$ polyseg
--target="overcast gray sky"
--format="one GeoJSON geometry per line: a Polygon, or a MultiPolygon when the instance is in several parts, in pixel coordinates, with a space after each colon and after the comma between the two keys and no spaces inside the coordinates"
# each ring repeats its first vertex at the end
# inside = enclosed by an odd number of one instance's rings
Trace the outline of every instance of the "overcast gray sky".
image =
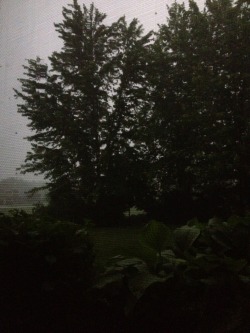
{"type": "MultiPolygon", "coordinates": [[[[17,113],[17,101],[13,95],[13,87],[18,88],[19,86],[17,79],[23,76],[23,70],[22,65],[25,64],[25,59],[30,59],[39,56],[46,60],[49,55],[55,50],[61,48],[61,42],[55,31],[53,23],[57,23],[62,21],[62,7],[73,1],[67,0],[0,0],[0,115],[0,179],[8,177],[18,176],[16,170],[24,161],[26,154],[30,147],[28,142],[23,138],[30,134],[27,125],[27,120],[17,113]]],[[[93,2],[99,10],[107,14],[107,23],[113,22],[125,14],[128,21],[136,17],[140,20],[146,30],[156,30],[157,24],[165,22],[167,12],[166,5],[175,2],[171,0],[97,0],[93,2]]],[[[79,4],[85,3],[88,7],[92,1],[86,0],[78,0],[79,4]]],[[[205,0],[198,0],[197,3],[202,7],[205,0]]],[[[28,175],[24,178],[33,180],[34,176],[28,175]]],[[[187,0],[181,2],[189,3],[187,0]]]]}

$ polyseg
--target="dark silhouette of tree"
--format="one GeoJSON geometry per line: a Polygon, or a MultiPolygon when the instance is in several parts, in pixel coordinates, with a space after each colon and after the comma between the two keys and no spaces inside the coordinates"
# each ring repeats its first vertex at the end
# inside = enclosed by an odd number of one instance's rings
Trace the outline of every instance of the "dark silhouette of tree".
{"type": "Polygon", "coordinates": [[[233,2],[229,0],[219,1],[206,1],[205,9],[201,12],[194,1],[189,1],[189,9],[182,4],[174,3],[169,9],[169,16],[166,24],[161,25],[154,45],[154,61],[152,77],[154,109],[151,121],[151,131],[148,137],[153,171],[152,178],[155,182],[164,214],[189,218],[196,214],[204,215],[242,213],[249,207],[249,162],[249,120],[249,38],[250,34],[249,5],[247,1],[233,2]],[[200,206],[200,212],[196,209],[200,206]]]}
{"type": "Polygon", "coordinates": [[[73,4],[63,9],[63,22],[55,25],[63,44],[62,50],[51,54],[49,66],[39,58],[29,61],[25,68],[25,78],[20,79],[22,86],[21,91],[16,91],[16,96],[22,99],[23,103],[18,105],[18,112],[29,119],[29,127],[35,133],[27,138],[31,143],[32,149],[27,155],[25,163],[21,168],[22,172],[33,172],[43,174],[48,181],[50,207],[59,216],[73,219],[93,214],[96,219],[99,214],[105,215],[104,207],[109,217],[111,209],[119,215],[124,211],[125,207],[133,203],[135,197],[131,193],[131,183],[140,179],[140,174],[129,171],[138,169],[136,164],[140,164],[140,143],[137,132],[140,118],[147,107],[147,81],[145,68],[148,64],[147,51],[151,33],[143,36],[143,29],[135,18],[129,25],[123,17],[108,27],[104,22],[106,15],[101,13],[92,4],[88,9],[84,4],[82,9],[75,0],[73,4]]]}
{"type": "Polygon", "coordinates": [[[123,17],[109,26],[104,23],[105,16],[93,6],[81,8],[76,1],[63,10],[64,22],[54,25],[63,43],[62,50],[51,54],[49,66],[40,59],[29,60],[24,79],[20,79],[22,86],[21,91],[16,91],[16,95],[24,101],[19,106],[19,112],[30,120],[29,125],[34,134],[27,138],[31,142],[32,148],[21,171],[43,173],[48,181],[51,211],[58,216],[72,219],[90,217],[99,220],[106,218],[110,223],[120,218],[123,211],[134,205],[144,209],[154,217],[183,221],[196,215],[204,219],[212,215],[243,214],[249,208],[250,168],[250,153],[249,73],[250,63],[249,57],[250,34],[249,5],[247,1],[208,0],[202,12],[194,1],[189,1],[189,7],[175,3],[168,8],[169,15],[166,23],[161,25],[153,41],[150,33],[143,35],[143,29],[135,18],[129,25],[123,17]]]}

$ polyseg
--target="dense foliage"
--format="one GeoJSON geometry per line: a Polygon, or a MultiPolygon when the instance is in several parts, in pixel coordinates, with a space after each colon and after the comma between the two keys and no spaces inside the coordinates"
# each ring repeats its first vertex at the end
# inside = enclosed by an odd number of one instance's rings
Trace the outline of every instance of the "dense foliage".
{"type": "Polygon", "coordinates": [[[49,59],[50,66],[43,63],[41,59],[29,60],[26,66],[26,78],[19,80],[22,84],[22,92],[16,92],[17,96],[22,98],[24,102],[19,108],[19,112],[30,120],[29,127],[36,133],[28,138],[32,145],[32,152],[28,153],[24,170],[42,173],[50,181],[49,188],[51,204],[56,214],[71,219],[83,213],[89,215],[89,208],[98,220],[100,210],[103,216],[108,215],[112,207],[112,215],[122,214],[128,204],[133,205],[135,191],[143,193],[143,175],[138,172],[141,152],[136,145],[131,145],[136,139],[140,115],[147,105],[145,86],[147,80],[144,69],[147,64],[147,46],[150,40],[150,33],[143,36],[143,30],[135,18],[129,25],[123,16],[110,26],[104,24],[105,14],[100,13],[92,4],[89,9],[85,6],[81,9],[75,0],[73,5],[63,9],[64,22],[55,25],[57,31],[64,44],[61,52],[54,52],[49,59]]]}
{"type": "Polygon", "coordinates": [[[124,317],[124,323],[128,323],[127,332],[167,332],[176,333],[183,332],[187,333],[212,332],[235,332],[242,333],[247,331],[249,327],[250,293],[250,218],[240,218],[235,216],[223,222],[215,219],[210,220],[208,224],[199,223],[198,220],[192,220],[188,224],[174,230],[167,229],[164,224],[154,221],[150,222],[143,230],[141,238],[141,248],[139,245],[136,258],[126,258],[118,256],[110,260],[106,270],[95,287],[99,292],[99,297],[106,300],[112,309],[119,308],[124,317]]]}
{"type": "Polygon", "coordinates": [[[34,133],[28,138],[32,147],[22,168],[23,172],[42,173],[48,181],[51,211],[57,217],[75,220],[83,216],[99,221],[101,217],[110,221],[116,221],[125,209],[134,205],[145,210],[154,218],[162,219],[167,218],[182,222],[194,216],[205,219],[215,214],[224,217],[233,213],[244,214],[249,207],[250,170],[249,148],[250,138],[249,123],[250,14],[248,1],[207,0],[204,10],[200,10],[195,1],[189,1],[189,7],[176,3],[169,7],[167,20],[154,35],[150,33],[144,35],[143,30],[136,19],[127,24],[124,16],[109,26],[105,22],[106,15],[99,12],[93,5],[81,8],[76,1],[63,10],[63,22],[54,25],[63,43],[62,50],[54,52],[49,58],[49,66],[39,58],[27,61],[25,78],[19,80],[23,86],[15,95],[23,100],[17,110],[29,120],[29,126],[34,133]]]}
{"type": "Polygon", "coordinates": [[[141,331],[151,333],[178,332],[191,333],[209,332],[228,333],[247,333],[250,323],[249,319],[250,301],[250,217],[241,218],[234,215],[227,220],[212,219],[207,223],[202,223],[195,219],[180,227],[172,230],[159,221],[152,221],[145,225],[138,236],[138,243],[129,257],[119,255],[110,259],[102,271],[94,272],[93,259],[93,248],[86,230],[70,222],[61,222],[54,220],[41,220],[35,215],[31,216],[19,211],[13,211],[10,216],[0,215],[0,285],[1,301],[0,326],[1,332],[66,332],[136,332],[141,331]]]}
{"type": "Polygon", "coordinates": [[[54,331],[69,332],[77,315],[78,311],[83,308],[86,301],[86,292],[92,283],[94,275],[93,264],[94,258],[93,247],[86,230],[72,223],[55,221],[46,221],[19,211],[13,211],[11,216],[0,215],[0,310],[0,332],[49,332],[54,331]]]}
{"type": "Polygon", "coordinates": [[[181,216],[185,220],[197,215],[204,219],[216,214],[221,216],[232,213],[243,213],[249,205],[249,123],[249,77],[250,59],[249,55],[250,35],[250,9],[248,1],[238,1],[224,0],[222,1],[206,1],[205,9],[201,12],[194,1],[190,1],[188,9],[176,3],[170,7],[167,23],[160,26],[153,48],[154,59],[153,86],[152,98],[154,102],[151,124],[153,134],[148,135],[148,139],[152,161],[152,177],[155,181],[160,198],[159,203],[166,216],[181,216]]]}

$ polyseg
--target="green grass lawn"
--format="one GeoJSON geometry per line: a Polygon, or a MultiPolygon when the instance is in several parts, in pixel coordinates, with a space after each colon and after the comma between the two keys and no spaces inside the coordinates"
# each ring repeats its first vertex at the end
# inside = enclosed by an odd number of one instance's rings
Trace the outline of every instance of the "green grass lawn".
{"type": "Polygon", "coordinates": [[[10,205],[0,205],[0,212],[5,213],[3,214],[8,214],[9,211],[14,210],[14,209],[23,210],[28,213],[32,213],[32,209],[34,208],[34,205],[12,205],[14,206],[10,205]]]}
{"type": "MultiPolygon", "coordinates": [[[[89,230],[91,240],[93,241],[95,254],[95,264],[100,267],[103,267],[108,260],[112,257],[117,255],[132,256],[136,256],[137,251],[139,245],[138,240],[141,229],[141,227],[105,227],[101,228],[95,227],[89,230]]],[[[7,205],[3,206],[0,206],[0,212],[8,214],[10,210],[17,209],[22,209],[28,213],[32,213],[33,205],[16,205],[14,206],[7,205]]]]}
{"type": "Polygon", "coordinates": [[[117,255],[136,256],[138,245],[139,247],[138,240],[141,228],[136,228],[132,227],[122,228],[109,227],[105,228],[93,228],[90,232],[90,236],[94,244],[94,249],[96,254],[96,258],[95,262],[97,266],[103,266],[108,260],[110,258],[117,255]]]}

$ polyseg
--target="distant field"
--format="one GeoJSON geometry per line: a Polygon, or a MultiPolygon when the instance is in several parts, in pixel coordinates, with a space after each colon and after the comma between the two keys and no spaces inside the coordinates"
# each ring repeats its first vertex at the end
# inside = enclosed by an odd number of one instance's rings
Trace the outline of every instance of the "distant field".
{"type": "Polygon", "coordinates": [[[10,210],[17,209],[23,210],[28,213],[31,213],[33,208],[34,208],[34,205],[12,205],[14,206],[10,205],[0,205],[0,212],[7,214],[10,210]]]}

